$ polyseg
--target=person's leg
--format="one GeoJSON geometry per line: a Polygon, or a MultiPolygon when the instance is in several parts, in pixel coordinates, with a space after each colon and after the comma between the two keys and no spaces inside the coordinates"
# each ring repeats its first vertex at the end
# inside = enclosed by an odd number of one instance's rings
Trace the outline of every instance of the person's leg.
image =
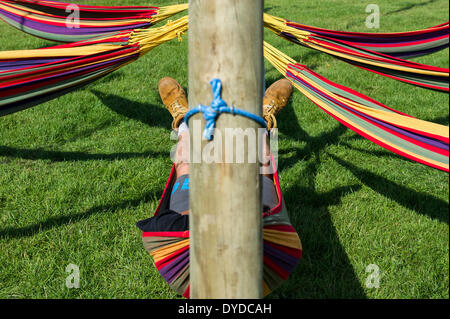
{"type": "MultiPolygon", "coordinates": [[[[281,79],[271,85],[266,91],[263,100],[263,116],[267,123],[268,131],[277,127],[276,115],[286,106],[292,93],[293,87],[289,80],[285,79],[281,79]]],[[[267,133],[264,138],[263,145],[263,157],[266,161],[262,163],[262,197],[263,211],[265,212],[274,208],[279,202],[273,178],[272,156],[270,148],[269,137],[269,133],[267,133]]]]}
{"type": "MultiPolygon", "coordinates": [[[[189,214],[189,208],[188,196],[189,186],[189,180],[190,140],[188,126],[183,122],[184,117],[188,110],[188,105],[185,92],[177,82],[172,78],[166,77],[161,80],[158,86],[160,94],[164,104],[173,117],[172,128],[178,131],[178,140],[175,157],[176,183],[172,191],[171,202],[172,207],[181,214],[189,214]]],[[[292,93],[292,85],[288,80],[282,79],[271,85],[266,91],[263,101],[263,115],[267,123],[268,130],[277,127],[276,115],[285,107],[292,93]]],[[[276,191],[273,182],[273,172],[271,160],[262,163],[263,185],[263,204],[266,211],[276,205],[277,201],[276,191]]],[[[263,151],[266,159],[271,158],[270,146],[267,134],[263,143],[263,151]]]]}
{"type": "Polygon", "coordinates": [[[173,117],[172,128],[178,132],[178,141],[174,160],[176,174],[169,205],[169,209],[174,211],[183,215],[189,213],[189,153],[190,149],[189,142],[189,131],[184,121],[184,117],[188,110],[188,104],[185,92],[175,79],[168,77],[161,79],[158,85],[158,89],[162,100],[164,104],[173,117]]]}
{"type": "MultiPolygon", "coordinates": [[[[263,100],[263,116],[267,123],[268,131],[277,127],[276,117],[278,114],[287,104],[291,95],[292,95],[293,87],[290,81],[286,79],[281,79],[272,84],[266,91],[263,100]]],[[[262,171],[263,175],[271,179],[273,179],[272,169],[270,160],[262,164],[262,171]]],[[[263,158],[268,159],[271,157],[270,147],[268,134],[266,134],[265,139],[263,143],[263,158]]]]}
{"type": "Polygon", "coordinates": [[[175,164],[176,176],[180,176],[189,174],[190,147],[190,141],[189,130],[185,122],[182,122],[178,131],[178,141],[175,155],[174,160],[175,164]]]}
{"type": "Polygon", "coordinates": [[[272,129],[277,127],[276,115],[286,106],[291,95],[293,90],[293,87],[290,81],[286,79],[281,79],[272,84],[266,91],[263,100],[263,116],[267,122],[267,126],[268,130],[272,129]]]}
{"type": "Polygon", "coordinates": [[[172,128],[178,132],[178,142],[175,157],[176,178],[189,174],[189,153],[190,149],[189,144],[189,132],[187,126],[184,122],[184,117],[188,110],[188,104],[185,92],[178,82],[174,79],[169,77],[164,77],[159,81],[158,88],[161,98],[164,104],[173,117],[172,128]]]}
{"type": "Polygon", "coordinates": [[[176,181],[173,187],[169,205],[170,209],[184,215],[189,213],[189,154],[190,150],[189,131],[185,122],[183,122],[178,129],[178,141],[174,160],[175,164],[176,177],[176,181]]]}
{"type": "Polygon", "coordinates": [[[161,98],[165,106],[173,117],[172,129],[177,130],[184,118],[184,117],[188,110],[188,105],[187,98],[185,92],[179,83],[175,79],[168,77],[164,77],[159,81],[158,88],[161,98]]]}
{"type": "Polygon", "coordinates": [[[272,162],[271,160],[272,154],[270,149],[269,138],[268,134],[265,134],[263,143],[262,144],[263,163],[261,163],[262,167],[261,170],[262,174],[272,180],[273,180],[273,173],[272,162]]]}

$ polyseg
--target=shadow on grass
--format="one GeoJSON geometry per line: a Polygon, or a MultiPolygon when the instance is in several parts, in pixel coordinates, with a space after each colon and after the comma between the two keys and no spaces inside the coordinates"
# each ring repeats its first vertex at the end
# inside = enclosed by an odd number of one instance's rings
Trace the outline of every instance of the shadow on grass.
{"type": "MultiPolygon", "coordinates": [[[[357,184],[338,187],[325,193],[317,192],[315,182],[317,172],[321,165],[320,155],[328,145],[337,143],[341,137],[347,130],[343,125],[339,125],[329,132],[324,133],[316,137],[312,137],[300,127],[292,108],[289,104],[280,114],[280,131],[293,140],[306,142],[305,148],[292,148],[286,151],[295,153],[292,157],[287,158],[280,155],[279,162],[280,171],[291,168],[300,160],[311,160],[293,184],[282,191],[284,195],[293,226],[299,233],[303,246],[303,257],[288,281],[270,296],[276,298],[367,298],[364,291],[344,249],[341,244],[330,214],[329,206],[338,205],[343,197],[348,194],[359,190],[361,186],[357,184]]],[[[287,152],[280,149],[280,153],[287,152]]]]}
{"type": "Polygon", "coordinates": [[[170,114],[162,105],[158,106],[147,103],[146,104],[130,100],[114,94],[108,94],[92,89],[91,92],[102,101],[102,103],[113,111],[126,117],[132,119],[139,121],[150,126],[155,126],[165,128],[171,128],[171,118],[170,114]]]}
{"type": "Polygon", "coordinates": [[[277,9],[281,6],[276,5],[274,6],[266,6],[264,7],[264,11],[265,13],[269,13],[271,11],[275,9],[277,9]]]}
{"type": "MultiPolygon", "coordinates": [[[[348,143],[344,142],[341,141],[339,145],[344,146],[352,150],[367,154],[372,156],[381,157],[392,158],[399,159],[403,158],[401,156],[380,147],[380,149],[378,150],[369,150],[353,146],[348,143]]],[[[363,139],[362,136],[361,139],[363,139]]]]}
{"type": "Polygon", "coordinates": [[[438,220],[449,224],[448,203],[443,200],[434,197],[430,195],[418,192],[398,184],[376,174],[364,169],[362,169],[330,153],[329,156],[342,166],[350,171],[364,184],[376,192],[386,197],[391,199],[406,208],[438,220]]]}
{"type": "Polygon", "coordinates": [[[449,124],[449,117],[447,116],[441,116],[443,117],[438,117],[434,119],[433,119],[429,121],[435,123],[448,126],[449,124]]]}
{"type": "Polygon", "coordinates": [[[93,128],[90,128],[82,130],[82,131],[72,135],[71,137],[66,138],[61,141],[59,141],[54,144],[62,145],[73,142],[90,137],[96,133],[108,128],[116,124],[112,121],[104,121],[98,125],[93,128]]]}
{"type": "Polygon", "coordinates": [[[18,149],[5,146],[0,146],[0,156],[15,158],[19,158],[27,160],[48,160],[52,162],[75,161],[107,160],[108,161],[121,160],[133,158],[142,158],[151,157],[164,158],[168,156],[168,152],[158,152],[150,151],[139,153],[122,153],[100,154],[92,154],[81,152],[53,151],[38,149],[18,149]]]}
{"type": "Polygon", "coordinates": [[[73,224],[91,217],[91,216],[103,214],[111,214],[119,210],[138,206],[142,203],[147,202],[160,195],[163,191],[162,189],[157,189],[159,190],[149,192],[138,198],[122,201],[116,204],[98,205],[84,212],[65,216],[57,216],[49,218],[45,220],[29,226],[16,228],[14,227],[9,227],[4,229],[0,229],[0,239],[20,238],[32,236],[38,233],[62,226],[64,225],[73,224]]]}
{"type": "Polygon", "coordinates": [[[278,122],[280,123],[279,130],[293,141],[303,141],[307,144],[302,148],[295,147],[287,149],[280,149],[279,152],[281,158],[284,154],[293,153],[289,158],[285,157],[284,160],[280,160],[279,167],[280,170],[288,169],[301,160],[306,160],[311,157],[314,156],[318,157],[320,152],[325,149],[329,145],[336,144],[340,139],[340,138],[348,129],[343,125],[338,124],[334,129],[329,132],[325,132],[317,136],[313,137],[301,128],[299,124],[295,113],[290,103],[283,110],[279,115],[279,119],[278,122]]]}
{"type": "Polygon", "coordinates": [[[425,6],[434,2],[436,1],[434,0],[428,0],[428,1],[420,3],[411,3],[399,9],[385,13],[385,15],[388,15],[402,12],[406,11],[419,7],[425,6]]]}

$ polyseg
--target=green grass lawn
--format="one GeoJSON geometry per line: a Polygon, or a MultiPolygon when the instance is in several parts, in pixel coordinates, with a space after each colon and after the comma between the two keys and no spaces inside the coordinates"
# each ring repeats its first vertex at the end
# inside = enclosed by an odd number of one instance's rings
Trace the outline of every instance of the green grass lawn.
{"type": "MultiPolygon", "coordinates": [[[[143,58],[80,90],[22,112],[0,118],[0,298],[178,298],[161,277],[141,244],[141,234],[134,223],[153,214],[171,168],[169,153],[174,141],[170,140],[171,117],[161,104],[156,85],[162,76],[173,76],[187,89],[187,37],[180,44],[175,40],[155,49],[143,58]],[[81,289],[69,289],[65,287],[66,266],[71,263],[79,266],[81,271],[81,289]]],[[[289,105],[279,116],[279,164],[281,184],[292,221],[303,243],[304,257],[288,281],[268,298],[449,298],[449,174],[404,159],[377,146],[349,130],[327,115],[296,91],[289,105]],[[366,288],[366,266],[377,264],[381,273],[380,288],[366,288]]],[[[292,44],[265,31],[267,41],[330,80],[352,88],[396,109],[422,119],[448,125],[449,99],[447,94],[415,87],[364,71],[328,56],[292,44]]],[[[346,0],[266,0],[266,12],[310,25],[342,30],[365,31],[366,7],[370,2],[346,0]]],[[[449,9],[447,0],[376,0],[382,13],[379,32],[405,31],[429,27],[448,20],[449,9]]],[[[2,23],[0,27],[0,50],[40,48],[51,43],[24,34],[2,23]]],[[[449,49],[414,61],[448,68],[449,49]]],[[[268,85],[281,77],[276,70],[266,63],[266,80],[268,85]]],[[[150,1],[122,0],[121,5],[148,5],[150,1]]],[[[116,5],[117,1],[98,0],[89,2],[101,5],[116,5]]],[[[169,5],[177,1],[153,0],[152,5],[169,5]]]]}

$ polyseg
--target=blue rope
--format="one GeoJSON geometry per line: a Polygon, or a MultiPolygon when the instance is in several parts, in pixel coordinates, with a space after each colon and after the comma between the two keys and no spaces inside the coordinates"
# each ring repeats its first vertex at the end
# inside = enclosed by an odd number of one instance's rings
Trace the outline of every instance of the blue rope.
{"type": "Polygon", "coordinates": [[[226,102],[221,98],[222,84],[220,79],[213,79],[210,83],[212,88],[213,96],[214,98],[210,106],[200,105],[190,110],[185,116],[185,123],[188,125],[190,117],[198,113],[203,113],[204,118],[206,122],[205,128],[203,134],[205,139],[212,140],[213,136],[213,132],[216,125],[216,121],[221,113],[226,113],[234,115],[239,115],[250,119],[256,122],[262,126],[262,127],[267,128],[267,124],[265,120],[261,117],[244,110],[233,107],[228,106],[226,102]]]}

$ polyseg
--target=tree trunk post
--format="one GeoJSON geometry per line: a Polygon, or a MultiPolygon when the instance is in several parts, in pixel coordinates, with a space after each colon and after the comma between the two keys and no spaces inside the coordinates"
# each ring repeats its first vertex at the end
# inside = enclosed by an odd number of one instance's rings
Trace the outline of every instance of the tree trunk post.
{"type": "MultiPolygon", "coordinates": [[[[211,143],[201,137],[205,123],[201,115],[194,115],[189,122],[191,141],[190,186],[190,298],[207,299],[262,298],[263,259],[262,254],[262,217],[260,165],[258,159],[258,123],[244,117],[222,114],[216,124],[216,133],[211,143]],[[205,153],[214,154],[214,160],[211,164],[204,160],[205,153]],[[243,146],[243,163],[239,163],[239,149],[243,146]],[[215,148],[212,152],[206,151],[212,142],[215,148]],[[230,155],[234,155],[234,160],[230,163],[230,155]],[[237,134],[237,138],[233,138],[232,134],[237,134]]],[[[213,78],[221,79],[223,85],[222,97],[228,104],[260,116],[262,112],[263,80],[263,0],[189,0],[189,105],[191,109],[201,104],[209,106],[213,98],[210,83],[213,78]]]]}

